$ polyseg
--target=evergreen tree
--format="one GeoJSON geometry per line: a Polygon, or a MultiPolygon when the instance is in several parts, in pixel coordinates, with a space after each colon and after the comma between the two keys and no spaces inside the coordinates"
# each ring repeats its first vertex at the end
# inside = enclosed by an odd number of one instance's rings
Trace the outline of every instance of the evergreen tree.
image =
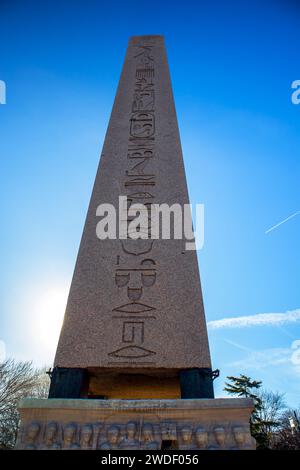
{"type": "Polygon", "coordinates": [[[277,411],[284,407],[282,397],[271,392],[265,392],[261,393],[260,389],[262,385],[261,381],[252,380],[251,378],[242,374],[238,377],[230,376],[227,377],[228,381],[225,384],[224,390],[231,395],[239,397],[252,398],[254,403],[254,408],[250,420],[250,430],[251,434],[257,441],[258,448],[269,448],[271,438],[273,429],[278,425],[277,415],[268,413],[271,404],[278,403],[277,407],[277,411]]]}

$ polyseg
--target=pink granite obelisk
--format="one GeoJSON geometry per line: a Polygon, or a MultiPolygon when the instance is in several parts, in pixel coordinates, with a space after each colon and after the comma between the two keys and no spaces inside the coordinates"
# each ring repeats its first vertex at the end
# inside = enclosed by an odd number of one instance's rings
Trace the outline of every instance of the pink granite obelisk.
{"type": "MultiPolygon", "coordinates": [[[[56,372],[63,368],[68,375],[90,370],[100,380],[103,375],[103,391],[99,386],[96,394],[107,395],[104,383],[108,374],[134,371],[148,375],[178,377],[179,385],[179,372],[194,369],[210,371],[211,365],[196,252],[185,248],[187,239],[126,240],[114,239],[99,240],[95,234],[98,221],[97,209],[100,204],[111,204],[118,209],[120,196],[126,196],[130,203],[179,205],[183,208],[189,201],[177,121],[163,36],[131,37],[128,48],[106,136],[85,224],[71,287],[63,326],[55,359],[54,383],[58,383],[56,372]]],[[[87,393],[86,387],[80,393],[87,393]]]]}

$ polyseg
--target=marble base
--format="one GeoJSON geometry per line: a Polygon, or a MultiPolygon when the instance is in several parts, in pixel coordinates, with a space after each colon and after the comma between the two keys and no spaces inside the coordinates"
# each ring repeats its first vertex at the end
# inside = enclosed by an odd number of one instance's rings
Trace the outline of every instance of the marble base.
{"type": "Polygon", "coordinates": [[[52,449],[131,449],[158,450],[162,448],[189,450],[196,449],[221,450],[226,449],[255,449],[255,440],[250,436],[249,420],[253,407],[252,399],[218,398],[214,399],[117,400],[75,399],[24,399],[20,404],[21,425],[16,446],[17,449],[35,449],[39,450],[52,449]]]}

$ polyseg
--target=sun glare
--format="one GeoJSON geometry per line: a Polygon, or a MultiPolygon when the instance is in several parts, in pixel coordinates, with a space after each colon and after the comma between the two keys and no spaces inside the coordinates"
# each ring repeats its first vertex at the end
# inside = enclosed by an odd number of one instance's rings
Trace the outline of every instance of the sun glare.
{"type": "Polygon", "coordinates": [[[67,300],[68,288],[65,286],[55,287],[51,287],[40,291],[41,293],[40,297],[36,300],[34,307],[34,319],[35,317],[34,328],[39,343],[42,343],[44,349],[51,350],[53,354],[55,352],[63,320],[67,300]]]}

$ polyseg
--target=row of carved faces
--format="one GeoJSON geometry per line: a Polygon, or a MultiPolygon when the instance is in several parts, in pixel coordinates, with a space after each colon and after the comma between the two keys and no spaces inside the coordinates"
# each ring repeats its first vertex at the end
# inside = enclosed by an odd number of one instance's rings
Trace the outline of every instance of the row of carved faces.
{"type": "Polygon", "coordinates": [[[208,431],[203,426],[181,425],[175,423],[161,424],[161,431],[158,436],[151,423],[138,424],[132,421],[128,422],[125,427],[118,424],[113,424],[106,428],[106,432],[100,433],[102,429],[101,423],[88,423],[81,425],[73,422],[63,425],[54,421],[44,424],[34,421],[27,425],[21,434],[21,442],[19,446],[28,449],[135,449],[161,449],[161,440],[178,441],[178,448],[203,449],[234,448],[242,448],[251,441],[248,429],[242,426],[234,426],[229,430],[221,426],[217,426],[208,431]]]}
{"type": "Polygon", "coordinates": [[[243,448],[249,439],[249,430],[242,426],[233,426],[229,431],[222,426],[217,426],[209,431],[200,426],[196,427],[194,431],[192,426],[187,425],[180,428],[181,441],[180,439],[181,447],[182,448],[212,449],[210,450],[221,448],[228,448],[228,444],[233,445],[233,448],[243,448]]]}

